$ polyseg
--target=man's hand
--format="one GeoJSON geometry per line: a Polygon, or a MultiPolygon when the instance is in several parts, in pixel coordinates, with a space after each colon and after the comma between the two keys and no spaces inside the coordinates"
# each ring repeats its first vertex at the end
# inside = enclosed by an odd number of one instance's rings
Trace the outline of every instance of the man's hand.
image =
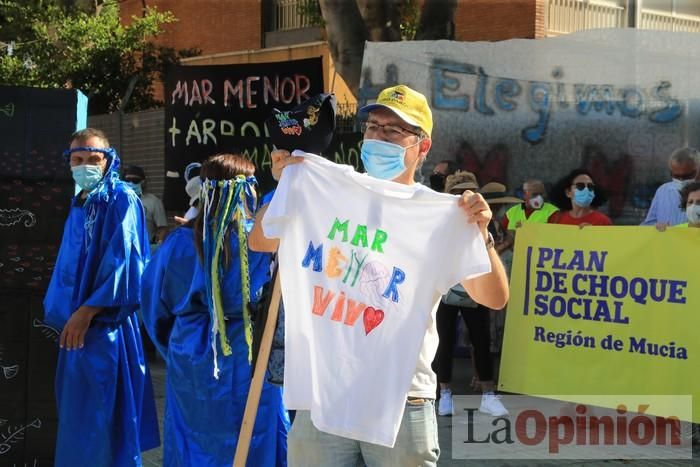
{"type": "Polygon", "coordinates": [[[85,335],[93,318],[100,310],[100,308],[86,306],[82,306],[72,314],[61,332],[59,344],[61,348],[68,350],[83,348],[85,335]]]}
{"type": "Polygon", "coordinates": [[[173,218],[176,224],[177,223],[179,225],[184,225],[188,223],[188,219],[178,216],[174,216],[173,218]]]}
{"type": "Polygon", "coordinates": [[[488,234],[487,228],[493,214],[488,204],[481,194],[466,190],[459,200],[459,205],[467,215],[467,221],[470,223],[476,223],[478,227],[485,239],[487,238],[488,234]]]}
{"type": "Polygon", "coordinates": [[[279,181],[283,170],[286,166],[299,163],[303,161],[303,157],[291,156],[290,152],[285,150],[275,150],[271,153],[272,165],[271,171],[274,179],[279,181]]]}

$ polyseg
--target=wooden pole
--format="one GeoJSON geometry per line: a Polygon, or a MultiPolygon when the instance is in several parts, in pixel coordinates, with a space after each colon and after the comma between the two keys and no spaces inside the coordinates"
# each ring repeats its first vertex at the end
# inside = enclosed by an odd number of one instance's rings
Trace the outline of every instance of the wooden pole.
{"type": "Polygon", "coordinates": [[[274,334],[276,326],[281,296],[280,275],[278,270],[276,276],[263,334],[247,400],[232,467],[245,467],[247,459],[258,407],[274,334]]]}

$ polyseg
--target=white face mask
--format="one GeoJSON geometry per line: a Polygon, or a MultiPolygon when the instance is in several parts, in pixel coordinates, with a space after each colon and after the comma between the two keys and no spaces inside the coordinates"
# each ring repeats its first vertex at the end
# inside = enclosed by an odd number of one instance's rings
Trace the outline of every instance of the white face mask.
{"type": "Polygon", "coordinates": [[[531,208],[536,209],[540,209],[542,206],[544,202],[542,195],[538,195],[534,197],[529,199],[528,203],[531,208]]]}
{"type": "Polygon", "coordinates": [[[694,204],[687,206],[686,210],[686,214],[690,223],[693,224],[700,224],[700,204],[694,204]]]}
{"type": "Polygon", "coordinates": [[[672,179],[672,183],[673,181],[675,187],[679,190],[681,189],[690,183],[691,183],[695,180],[692,179],[684,180],[673,178],[672,179]]]}

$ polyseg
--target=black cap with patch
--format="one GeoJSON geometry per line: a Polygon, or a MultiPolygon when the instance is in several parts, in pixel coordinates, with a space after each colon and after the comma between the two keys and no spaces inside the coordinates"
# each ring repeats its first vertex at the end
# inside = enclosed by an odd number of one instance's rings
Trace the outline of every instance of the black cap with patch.
{"type": "Polygon", "coordinates": [[[271,139],[276,148],[291,151],[298,149],[310,153],[319,154],[328,147],[332,139],[335,128],[335,118],[337,106],[335,95],[323,93],[315,96],[299,105],[291,110],[282,112],[273,108],[273,115],[265,121],[271,139]]]}
{"type": "Polygon", "coordinates": [[[134,165],[130,165],[125,168],[123,172],[123,178],[134,177],[138,178],[142,180],[146,178],[144,169],[138,166],[134,165]]]}

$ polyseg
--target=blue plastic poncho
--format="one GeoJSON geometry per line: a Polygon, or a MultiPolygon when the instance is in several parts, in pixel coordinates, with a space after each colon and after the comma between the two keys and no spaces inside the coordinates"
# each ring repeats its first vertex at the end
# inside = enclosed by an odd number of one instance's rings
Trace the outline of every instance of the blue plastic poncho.
{"type": "Polygon", "coordinates": [[[145,360],[136,312],[139,306],[141,276],[149,257],[148,233],[145,225],[143,208],[137,196],[118,177],[119,158],[111,149],[108,169],[104,178],[90,193],[83,204],[78,196],[73,199],[52,277],[44,300],[45,322],[61,330],[73,312],[83,305],[104,308],[94,318],[86,334],[84,348],[76,350],[59,350],[55,385],[58,413],[58,429],[55,458],[55,466],[141,466],[140,452],[159,446],[158,425],[151,381],[145,360]]]}
{"type": "MultiPolygon", "coordinates": [[[[193,229],[182,227],[171,233],[153,257],[143,276],[142,297],[143,319],[148,332],[167,363],[166,405],[164,427],[164,466],[231,467],[252,376],[241,310],[241,275],[238,257],[238,240],[234,234],[230,235],[229,245],[232,258],[222,280],[223,301],[226,320],[226,334],[232,350],[231,357],[218,352],[218,379],[214,378],[210,311],[208,307],[204,273],[195,246],[193,229]]],[[[288,414],[283,405],[281,389],[266,382],[263,387],[252,438],[247,465],[258,467],[286,465],[286,441],[289,424],[288,414]]],[[[251,303],[256,301],[258,291],[269,278],[269,255],[248,251],[251,303]]]]}

